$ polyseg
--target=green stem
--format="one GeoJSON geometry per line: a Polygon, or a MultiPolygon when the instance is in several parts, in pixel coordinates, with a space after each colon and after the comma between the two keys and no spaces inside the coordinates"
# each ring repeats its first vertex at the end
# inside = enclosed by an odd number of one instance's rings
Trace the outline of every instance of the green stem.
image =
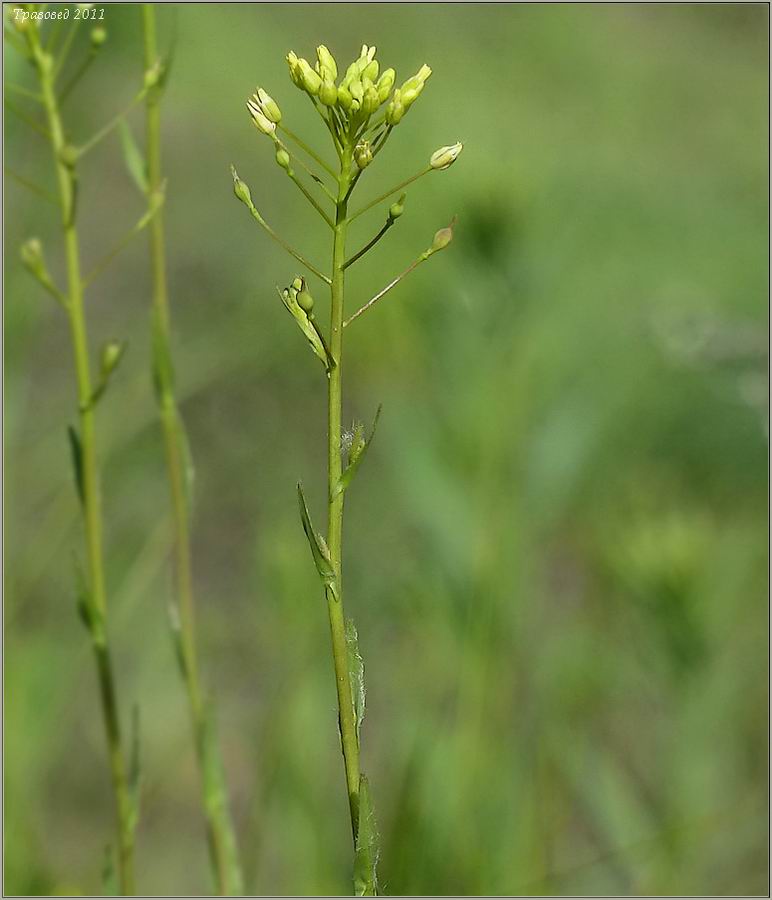
{"type": "Polygon", "coordinates": [[[280,123],[278,127],[284,134],[298,146],[330,175],[335,179],[337,176],[333,169],[311,148],[307,144],[284,125],[280,123]]]}
{"type": "Polygon", "coordinates": [[[43,51],[35,29],[31,29],[28,40],[40,82],[48,122],[62,209],[68,288],[66,300],[74,355],[79,406],[84,520],[88,566],[89,602],[94,618],[92,633],[115,800],[119,882],[122,895],[134,894],[134,836],[132,805],[122,744],[112,661],[106,630],[107,603],[104,570],[95,429],[87,335],[80,270],[80,259],[77,229],[71,212],[74,200],[75,182],[73,171],[61,161],[65,138],[56,96],[50,56],[43,51]]]}
{"type": "Polygon", "coordinates": [[[342,413],[342,355],[344,300],[344,270],[347,227],[347,198],[352,160],[351,148],[346,147],[342,159],[335,227],[332,265],[330,350],[337,363],[330,372],[328,383],[328,542],[330,557],[336,578],[337,591],[327,590],[328,607],[339,712],[339,720],[353,836],[356,843],[359,813],[359,749],[349,670],[343,605],[342,558],[343,493],[334,494],[342,471],[341,425],[342,413]]]}
{"type": "Polygon", "coordinates": [[[386,233],[393,225],[396,220],[389,217],[378,233],[354,255],[344,263],[343,268],[345,269],[349,267],[369,251],[386,233]]]}
{"type": "Polygon", "coordinates": [[[386,199],[433,170],[430,165],[427,167],[379,196],[358,210],[350,216],[348,221],[351,222],[370,209],[374,206],[386,199]]]}
{"type": "MultiPolygon", "coordinates": [[[[201,776],[203,800],[212,866],[219,893],[225,895],[241,892],[241,881],[227,804],[208,783],[207,772],[212,768],[208,753],[206,710],[199,674],[196,634],[189,519],[186,490],[181,426],[169,366],[158,366],[159,388],[159,411],[170,491],[174,544],[174,565],[180,624],[182,667],[189,703],[197,757],[201,776]]],[[[163,346],[163,353],[170,358],[170,317],[167,286],[163,209],[157,209],[149,224],[154,313],[156,322],[156,338],[163,346]]],[[[151,88],[146,95],[147,194],[149,203],[162,184],[160,132],[160,90],[151,88]]],[[[143,4],[144,67],[149,70],[157,61],[156,26],[154,4],[143,4]]]]}

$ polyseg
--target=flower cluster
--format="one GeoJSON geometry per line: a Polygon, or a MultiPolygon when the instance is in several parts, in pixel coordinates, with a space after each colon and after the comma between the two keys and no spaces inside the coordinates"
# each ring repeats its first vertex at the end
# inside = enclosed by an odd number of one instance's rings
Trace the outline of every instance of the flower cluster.
{"type": "MultiPolygon", "coordinates": [[[[381,72],[379,61],[375,58],[376,48],[364,44],[358,58],[350,64],[340,80],[336,61],[327,47],[321,44],[317,49],[317,61],[313,68],[308,61],[291,52],[286,57],[292,82],[329,114],[338,130],[352,136],[361,129],[379,109],[385,105],[385,112],[376,125],[396,126],[421,93],[432,71],[428,65],[424,65],[400,87],[395,88],[396,73],[392,67],[381,72]]],[[[282,115],[278,106],[263,89],[259,89],[246,103],[257,128],[266,135],[273,135],[282,115]]],[[[363,144],[357,159],[360,169],[367,165],[369,148],[363,144]]]]}

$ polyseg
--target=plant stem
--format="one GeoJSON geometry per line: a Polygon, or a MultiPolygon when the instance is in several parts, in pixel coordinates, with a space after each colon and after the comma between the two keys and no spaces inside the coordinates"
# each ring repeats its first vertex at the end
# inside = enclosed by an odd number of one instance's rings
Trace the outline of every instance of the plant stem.
{"type": "Polygon", "coordinates": [[[378,233],[365,245],[355,254],[345,262],[343,267],[344,269],[349,267],[369,251],[386,233],[393,225],[395,220],[389,217],[378,233]]]}
{"type": "Polygon", "coordinates": [[[351,222],[380,202],[384,200],[433,170],[430,165],[427,167],[384,193],[380,195],[352,214],[349,218],[349,222],[351,222]]]}
{"type": "MultiPolygon", "coordinates": [[[[207,776],[213,765],[206,755],[211,752],[207,732],[206,710],[200,681],[197,653],[188,503],[186,491],[181,424],[175,398],[170,369],[164,365],[156,368],[159,381],[159,410],[170,490],[174,543],[174,564],[180,624],[182,669],[188,696],[197,757],[201,776],[204,807],[212,866],[219,893],[224,895],[241,892],[241,880],[227,804],[219,785],[210,785],[207,776]]],[[[149,225],[154,310],[156,321],[156,339],[163,344],[165,356],[170,357],[170,318],[167,285],[163,209],[157,209],[149,225]]],[[[160,145],[160,90],[150,89],[146,96],[147,194],[149,202],[162,185],[160,145]]],[[[158,61],[154,4],[143,4],[144,63],[147,70],[158,61]]]]}
{"type": "Polygon", "coordinates": [[[62,162],[62,152],[66,142],[55,92],[51,58],[41,47],[36,29],[30,29],[29,43],[40,82],[53,152],[62,212],[68,287],[66,301],[74,355],[79,406],[84,520],[88,566],[89,606],[95,624],[91,626],[115,800],[120,892],[126,895],[134,893],[133,855],[134,851],[134,829],[132,821],[132,806],[122,745],[112,661],[106,629],[107,603],[104,570],[95,429],[87,334],[83,302],[78,235],[73,213],[75,186],[75,173],[62,162]]]}
{"type": "Polygon", "coordinates": [[[341,425],[342,413],[342,344],[343,338],[345,245],[348,225],[347,216],[347,199],[353,151],[346,146],[342,156],[333,250],[332,270],[330,347],[332,356],[337,363],[330,372],[328,384],[328,546],[332,565],[336,576],[337,592],[327,591],[328,608],[339,711],[339,719],[353,836],[356,843],[359,814],[359,749],[349,670],[343,605],[342,572],[342,544],[343,492],[333,495],[342,471],[341,425]]]}

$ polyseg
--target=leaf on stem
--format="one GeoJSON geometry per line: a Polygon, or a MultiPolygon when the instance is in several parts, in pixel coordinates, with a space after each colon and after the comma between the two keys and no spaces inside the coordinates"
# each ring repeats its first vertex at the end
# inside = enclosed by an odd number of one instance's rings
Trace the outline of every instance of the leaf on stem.
{"type": "Polygon", "coordinates": [[[303,528],[307,538],[317,571],[325,587],[334,587],[336,578],[326,543],[313,527],[301,483],[297,483],[298,500],[303,528]]]}
{"type": "Polygon", "coordinates": [[[379,856],[379,837],[369,788],[369,784],[365,775],[361,775],[359,786],[359,814],[355,850],[353,878],[355,896],[377,896],[377,874],[376,870],[379,856]]]}
{"type": "Polygon", "coordinates": [[[171,599],[168,604],[167,609],[169,621],[169,625],[176,659],[183,679],[187,679],[187,668],[183,644],[179,608],[175,600],[171,599]]]}
{"type": "Polygon", "coordinates": [[[183,470],[186,506],[189,516],[193,507],[195,480],[195,470],[190,443],[184,421],[176,408],[174,414],[174,423],[175,435],[180,452],[183,470]]]}
{"type": "Polygon", "coordinates": [[[345,623],[345,633],[348,655],[348,664],[351,687],[353,708],[355,712],[357,739],[359,741],[361,727],[365,713],[365,693],[363,660],[359,651],[357,630],[352,619],[348,618],[345,623]]]}
{"type": "Polygon", "coordinates": [[[85,502],[84,495],[83,453],[79,436],[75,428],[70,425],[67,430],[75,481],[78,496],[82,504],[85,502]]]}
{"type": "Polygon", "coordinates": [[[349,464],[341,475],[332,492],[331,496],[331,500],[333,500],[345,491],[353,479],[374,437],[380,415],[383,405],[379,405],[375,417],[370,435],[356,453],[352,453],[349,464]]]}
{"type": "Polygon", "coordinates": [[[146,162],[141,151],[135,141],[128,123],[123,119],[119,126],[124,163],[130,176],[142,194],[147,194],[149,188],[148,183],[146,162]]]}
{"type": "Polygon", "coordinates": [[[296,322],[308,341],[314,353],[322,362],[328,373],[334,367],[335,362],[321,334],[314,323],[300,306],[290,290],[281,291],[277,285],[277,291],[283,303],[296,322]]]}

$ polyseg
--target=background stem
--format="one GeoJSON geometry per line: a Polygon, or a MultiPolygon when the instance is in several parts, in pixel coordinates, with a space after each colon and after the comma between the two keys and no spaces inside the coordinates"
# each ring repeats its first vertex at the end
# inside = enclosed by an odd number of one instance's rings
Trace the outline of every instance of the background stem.
{"type": "Polygon", "coordinates": [[[347,224],[347,200],[351,163],[351,151],[346,147],[342,158],[333,249],[333,274],[331,290],[331,311],[330,350],[337,364],[331,369],[328,384],[328,518],[328,545],[337,583],[337,595],[327,590],[328,608],[339,710],[339,720],[353,835],[356,842],[359,808],[359,750],[349,671],[343,605],[342,568],[342,541],[343,493],[333,494],[341,474],[342,347],[344,304],[344,270],[347,224]]]}
{"type": "Polygon", "coordinates": [[[132,822],[132,803],[128,787],[127,770],[121,739],[120,723],[111,656],[106,628],[107,603],[104,571],[95,428],[87,333],[83,302],[78,234],[74,216],[75,186],[74,170],[66,166],[62,160],[65,138],[55,91],[51,58],[42,50],[36,30],[31,28],[29,41],[40,83],[53,153],[63,218],[63,231],[68,284],[66,300],[76,372],[80,427],[79,436],[82,452],[83,509],[87,558],[89,596],[86,601],[91,615],[90,629],[95,652],[102,710],[107,741],[116,811],[116,828],[118,848],[118,875],[121,894],[134,894],[133,856],[134,852],[134,828],[132,822]]]}
{"type": "MultiPolygon", "coordinates": [[[[182,670],[189,701],[195,745],[202,782],[203,801],[213,871],[219,893],[224,895],[242,893],[241,876],[218,750],[213,734],[208,733],[207,713],[200,681],[197,654],[188,504],[186,492],[182,426],[176,403],[170,368],[166,366],[157,366],[159,397],[159,411],[170,491],[174,548],[174,567],[179,615],[182,670]]],[[[170,360],[170,318],[167,286],[163,210],[158,209],[149,225],[152,280],[152,300],[156,325],[156,340],[162,344],[161,352],[170,360]]],[[[162,184],[160,145],[160,91],[154,87],[146,93],[147,190],[149,203],[162,184]]],[[[144,66],[149,69],[158,61],[154,4],[143,4],[144,66]]]]}

